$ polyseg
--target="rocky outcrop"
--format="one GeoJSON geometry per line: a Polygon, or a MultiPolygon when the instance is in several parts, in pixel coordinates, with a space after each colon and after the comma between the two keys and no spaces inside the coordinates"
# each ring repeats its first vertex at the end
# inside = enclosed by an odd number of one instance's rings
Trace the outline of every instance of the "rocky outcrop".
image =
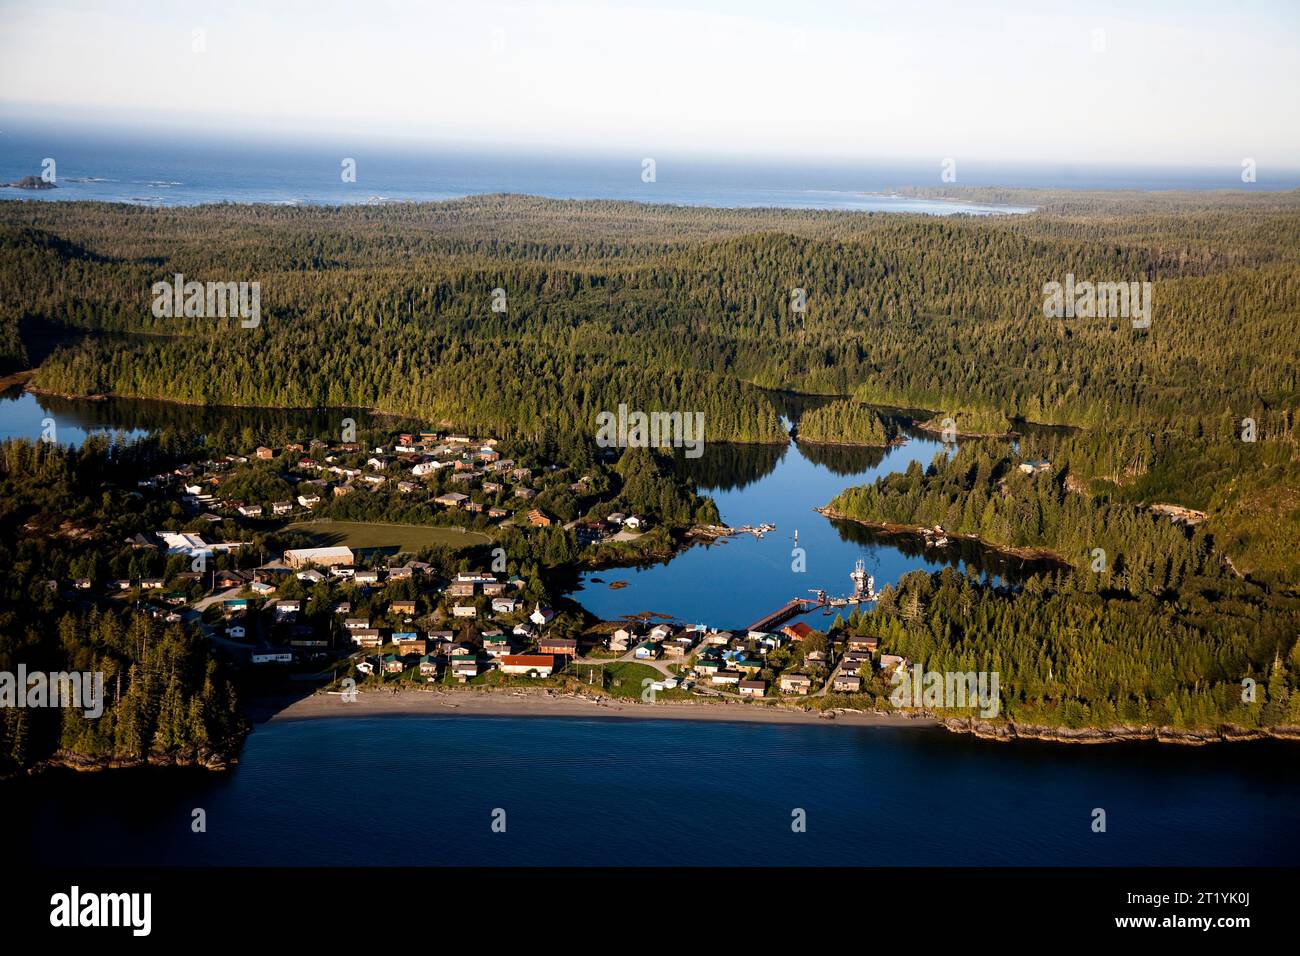
{"type": "Polygon", "coordinates": [[[994,723],[968,718],[950,718],[940,722],[949,732],[970,734],[981,739],[1001,741],[1030,740],[1077,744],[1099,744],[1148,741],[1189,746],[1197,746],[1213,743],[1269,739],[1300,740],[1300,727],[1282,726],[1263,728],[1246,728],[1224,725],[1214,729],[1194,731],[1154,726],[1125,726],[1105,728],[1071,728],[1004,722],[994,723]]]}
{"type": "Polygon", "coordinates": [[[82,772],[92,772],[116,769],[130,769],[144,766],[169,767],[200,767],[213,771],[224,771],[237,762],[237,756],[206,748],[183,748],[176,751],[151,753],[145,758],[138,757],[94,756],[61,750],[30,768],[27,773],[35,773],[52,768],[62,768],[82,772]]]}

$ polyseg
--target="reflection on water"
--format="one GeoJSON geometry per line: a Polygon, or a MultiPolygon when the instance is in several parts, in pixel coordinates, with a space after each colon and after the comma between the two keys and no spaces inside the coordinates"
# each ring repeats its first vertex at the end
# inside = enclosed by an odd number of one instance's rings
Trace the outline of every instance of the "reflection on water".
{"type": "MultiPolygon", "coordinates": [[[[733,527],[774,523],[777,529],[760,539],[748,534],[694,546],[671,559],[636,568],[609,569],[583,575],[574,597],[590,611],[606,620],[647,612],[668,615],[681,621],[734,629],[744,627],[790,600],[820,589],[835,597],[851,592],[850,572],[860,558],[880,588],[912,570],[937,571],[947,566],[1013,581],[1042,568],[984,551],[974,542],[956,542],[942,549],[927,548],[916,538],[885,535],[852,522],[832,522],[813,510],[830,502],[844,487],[872,482],[879,476],[905,470],[913,460],[926,467],[945,448],[940,441],[917,434],[903,445],[880,449],[792,444],[781,446],[708,444],[700,460],[680,459],[682,468],[716,501],[723,521],[733,527]],[[795,530],[806,568],[796,572],[795,530]]],[[[801,618],[815,627],[826,628],[836,612],[819,609],[801,618]]]]}
{"type": "Polygon", "coordinates": [[[117,434],[131,440],[153,432],[205,437],[213,447],[225,451],[237,449],[247,450],[262,444],[278,447],[293,441],[306,442],[313,438],[339,441],[345,417],[354,419],[359,437],[368,429],[380,425],[386,429],[401,427],[400,419],[380,419],[364,409],[276,409],[186,405],[162,401],[119,398],[94,401],[36,394],[13,389],[0,395],[0,440],[15,438],[39,441],[47,418],[54,421],[59,443],[79,446],[89,434],[117,434]]]}

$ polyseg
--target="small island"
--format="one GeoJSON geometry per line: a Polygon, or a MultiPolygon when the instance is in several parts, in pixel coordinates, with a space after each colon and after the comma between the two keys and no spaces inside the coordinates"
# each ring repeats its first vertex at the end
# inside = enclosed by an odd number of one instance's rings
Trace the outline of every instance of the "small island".
{"type": "Polygon", "coordinates": [[[57,188],[56,184],[45,180],[38,176],[29,175],[9,183],[0,183],[0,188],[15,188],[35,190],[44,190],[57,188]]]}

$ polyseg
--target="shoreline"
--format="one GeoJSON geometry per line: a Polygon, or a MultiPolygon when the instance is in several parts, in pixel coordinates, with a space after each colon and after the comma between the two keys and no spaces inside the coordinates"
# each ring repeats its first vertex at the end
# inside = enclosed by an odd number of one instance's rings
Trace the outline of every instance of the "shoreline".
{"type": "Polygon", "coordinates": [[[1087,745],[1120,744],[1156,744],[1188,746],[1267,740],[1300,742],[1300,727],[1245,728],[1226,726],[1198,731],[1154,726],[1126,726],[1103,728],[1072,728],[1010,723],[994,724],[972,718],[946,718],[922,712],[884,712],[842,708],[819,710],[768,704],[730,702],[666,703],[644,704],[635,701],[564,694],[543,690],[406,690],[358,692],[357,701],[345,704],[338,693],[319,692],[279,707],[265,704],[253,718],[256,724],[347,717],[420,716],[443,717],[501,717],[555,719],[677,720],[778,725],[826,725],[942,731],[987,742],[1087,745]]]}
{"type": "Polygon", "coordinates": [[[831,724],[870,727],[902,727],[938,729],[942,722],[932,717],[862,711],[800,710],[782,706],[741,703],[666,703],[644,704],[632,701],[525,690],[507,692],[402,690],[394,693],[380,691],[358,692],[356,702],[344,703],[339,694],[319,693],[297,700],[274,712],[253,717],[257,723],[265,723],[351,716],[449,716],[569,718],[660,719],[780,724],[831,724]]]}
{"type": "MultiPolygon", "coordinates": [[[[1034,548],[1021,548],[1001,545],[987,541],[976,535],[944,530],[944,535],[951,540],[956,539],[972,542],[991,552],[1018,558],[1023,560],[1052,562],[1064,567],[1073,566],[1061,555],[1048,549],[1034,548]]],[[[826,506],[812,509],[828,519],[850,522],[891,535],[903,535],[924,537],[924,533],[932,529],[917,525],[897,524],[854,517],[826,506]]]]}

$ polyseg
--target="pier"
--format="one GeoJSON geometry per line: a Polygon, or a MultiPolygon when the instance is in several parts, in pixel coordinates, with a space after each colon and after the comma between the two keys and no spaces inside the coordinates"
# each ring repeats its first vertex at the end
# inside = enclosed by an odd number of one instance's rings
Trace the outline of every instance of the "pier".
{"type": "Polygon", "coordinates": [[[815,607],[821,606],[820,602],[809,599],[795,598],[777,610],[759,619],[748,627],[748,631],[755,631],[766,632],[790,619],[815,607]]]}

